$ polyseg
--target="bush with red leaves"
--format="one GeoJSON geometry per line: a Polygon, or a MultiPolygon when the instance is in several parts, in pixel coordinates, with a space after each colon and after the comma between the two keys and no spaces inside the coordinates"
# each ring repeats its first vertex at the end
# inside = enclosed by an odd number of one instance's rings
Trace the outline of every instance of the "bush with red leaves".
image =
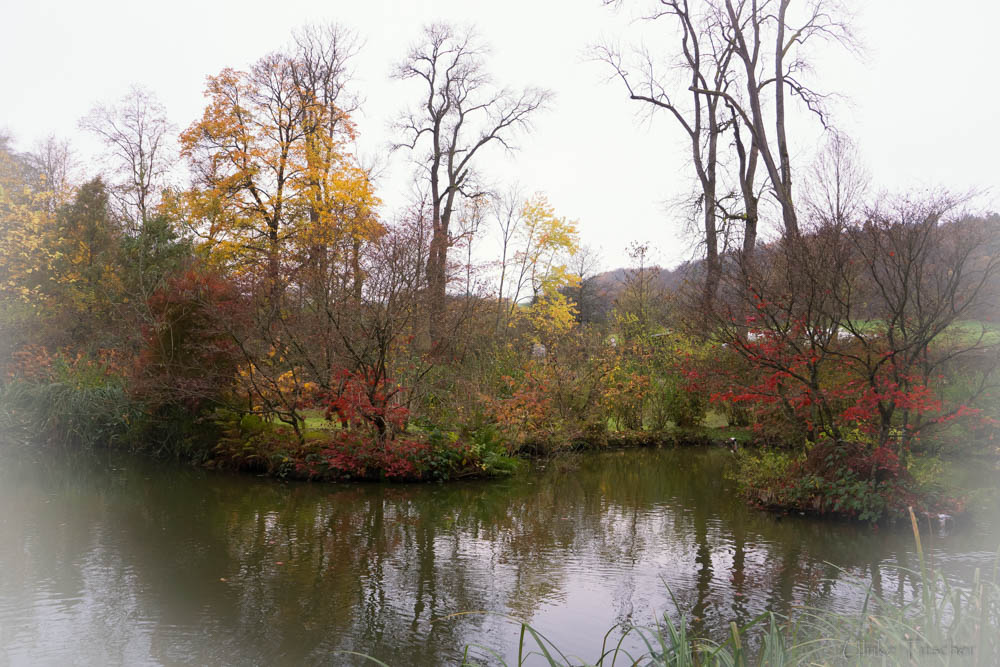
{"type": "Polygon", "coordinates": [[[196,412],[219,401],[232,385],[241,356],[232,331],[245,317],[245,305],[233,285],[212,272],[196,266],[171,277],[149,298],[147,303],[153,322],[143,330],[143,346],[135,367],[133,392],[151,408],[174,405],[196,412]]]}

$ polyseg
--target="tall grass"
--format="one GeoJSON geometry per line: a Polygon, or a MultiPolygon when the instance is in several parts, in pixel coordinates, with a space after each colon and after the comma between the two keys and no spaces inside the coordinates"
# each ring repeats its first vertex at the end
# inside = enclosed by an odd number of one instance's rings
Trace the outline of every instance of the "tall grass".
{"type": "Polygon", "coordinates": [[[43,439],[63,444],[80,446],[115,445],[126,437],[130,424],[140,417],[141,412],[128,395],[122,382],[110,381],[99,384],[75,384],[63,381],[35,382],[19,380],[0,386],[0,429],[26,440],[36,441],[43,439]]]}

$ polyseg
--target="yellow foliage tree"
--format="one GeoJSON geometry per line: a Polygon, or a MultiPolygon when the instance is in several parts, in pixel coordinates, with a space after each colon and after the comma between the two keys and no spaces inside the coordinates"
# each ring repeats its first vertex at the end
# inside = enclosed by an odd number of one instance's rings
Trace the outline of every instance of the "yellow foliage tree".
{"type": "Polygon", "coordinates": [[[9,145],[5,137],[0,137],[0,233],[5,241],[0,246],[0,287],[8,304],[17,303],[24,307],[37,308],[40,304],[44,285],[50,277],[54,252],[51,242],[55,234],[55,219],[53,207],[48,204],[54,198],[43,177],[31,164],[27,156],[16,153],[9,145]]]}
{"type": "Polygon", "coordinates": [[[579,238],[576,223],[558,215],[545,196],[539,193],[527,200],[521,210],[520,248],[514,255],[517,272],[510,304],[510,315],[517,313],[522,291],[530,286],[533,302],[523,311],[523,315],[540,338],[550,339],[568,331],[575,323],[576,305],[564,295],[564,288],[577,285],[580,278],[569,271],[565,262],[579,249],[579,238]]]}
{"type": "Polygon", "coordinates": [[[369,175],[352,152],[357,130],[347,110],[352,102],[343,93],[345,77],[344,60],[352,54],[342,31],[309,28],[297,35],[292,51],[266,55],[245,71],[226,69],[207,80],[207,105],[201,117],[181,134],[181,148],[195,175],[194,187],[166,198],[168,206],[203,240],[202,247],[210,262],[233,278],[257,301],[256,319],[248,332],[237,332],[246,360],[245,384],[252,400],[295,426],[298,422],[297,411],[310,383],[327,382],[331,368],[339,364],[350,327],[337,328],[337,315],[360,306],[365,280],[363,249],[385,233],[377,214],[379,202],[369,175]]]}
{"type": "Polygon", "coordinates": [[[181,134],[182,153],[188,160],[196,176],[196,186],[172,199],[173,205],[206,243],[214,260],[250,276],[255,283],[266,282],[272,295],[283,287],[282,273],[297,272],[303,263],[331,261],[329,253],[376,235],[382,231],[375,212],[379,203],[367,172],[359,166],[349,149],[356,131],[347,114],[328,99],[306,85],[305,64],[293,56],[278,53],[263,57],[247,72],[228,69],[209,79],[206,94],[210,101],[201,118],[181,134]]]}

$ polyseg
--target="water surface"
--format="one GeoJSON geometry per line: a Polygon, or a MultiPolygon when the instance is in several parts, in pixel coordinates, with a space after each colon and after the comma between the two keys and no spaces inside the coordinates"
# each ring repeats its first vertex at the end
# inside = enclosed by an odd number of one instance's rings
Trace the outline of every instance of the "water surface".
{"type": "MultiPolygon", "coordinates": [[[[723,474],[730,455],[725,449],[630,450],[580,456],[575,466],[557,465],[510,480],[417,485],[287,483],[108,455],[55,460],[50,455],[19,449],[0,453],[0,664],[359,664],[339,651],[363,651],[395,665],[457,664],[463,647],[472,641],[509,655],[518,629],[498,615],[446,616],[481,609],[526,619],[566,651],[595,661],[605,632],[616,623],[650,624],[663,611],[678,615],[667,587],[698,631],[721,636],[730,620],[743,622],[768,609],[785,613],[795,604],[851,611],[860,608],[865,591],[856,582],[869,582],[884,595],[908,595],[913,585],[896,567],[916,567],[912,536],[902,529],[866,527],[794,516],[781,519],[744,507],[723,474]]],[[[987,505],[961,524],[925,537],[934,562],[957,580],[970,580],[976,566],[991,571],[1000,536],[996,507],[987,505]]],[[[972,470],[973,484],[992,484],[997,472],[981,466],[972,470]]]]}

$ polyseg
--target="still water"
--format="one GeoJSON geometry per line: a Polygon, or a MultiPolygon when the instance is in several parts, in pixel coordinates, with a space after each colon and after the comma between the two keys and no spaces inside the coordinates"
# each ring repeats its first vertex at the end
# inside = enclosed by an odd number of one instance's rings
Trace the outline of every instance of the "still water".
{"type": "MultiPolygon", "coordinates": [[[[498,612],[527,620],[568,653],[595,661],[605,632],[616,623],[651,624],[658,613],[678,614],[667,588],[698,631],[721,636],[730,620],[745,621],[768,609],[786,613],[795,604],[849,611],[860,609],[867,581],[885,595],[909,595],[913,583],[895,569],[916,564],[912,536],[903,529],[880,529],[795,517],[776,518],[744,507],[723,474],[730,455],[725,449],[634,450],[583,455],[571,466],[558,465],[507,480],[428,485],[294,484],[198,470],[112,455],[58,461],[22,450],[0,452],[0,664],[361,664],[341,651],[363,651],[394,665],[456,664],[466,643],[474,642],[509,655],[519,629],[498,614],[448,615],[466,611],[498,612]]],[[[991,571],[1000,537],[995,499],[958,525],[925,537],[935,563],[957,580],[970,579],[976,566],[991,571]]],[[[979,467],[970,472],[973,486],[995,484],[996,471],[979,467]]]]}

